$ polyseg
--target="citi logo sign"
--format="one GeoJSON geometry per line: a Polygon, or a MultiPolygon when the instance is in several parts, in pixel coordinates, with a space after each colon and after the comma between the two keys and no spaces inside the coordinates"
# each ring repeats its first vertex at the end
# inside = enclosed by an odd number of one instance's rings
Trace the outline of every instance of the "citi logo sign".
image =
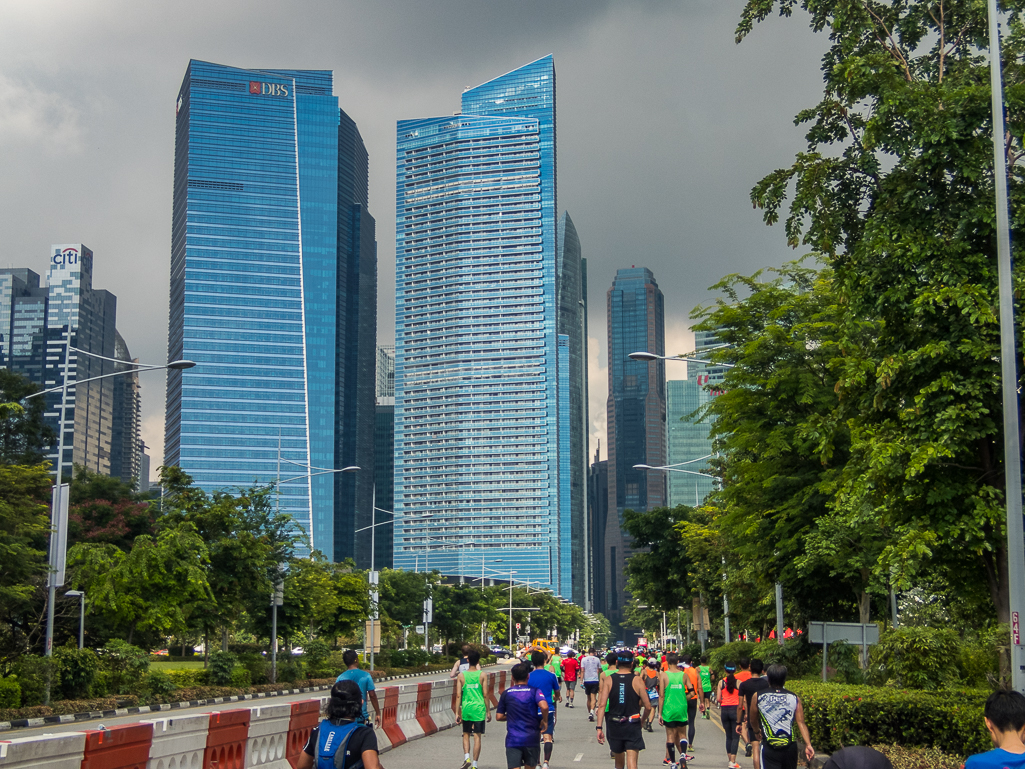
{"type": "Polygon", "coordinates": [[[52,264],[58,266],[79,264],[79,253],[78,249],[72,248],[65,248],[61,250],[56,250],[51,259],[52,264]]]}
{"type": "Polygon", "coordinates": [[[253,95],[262,95],[284,97],[289,97],[288,85],[255,81],[249,81],[249,93],[253,95]]]}

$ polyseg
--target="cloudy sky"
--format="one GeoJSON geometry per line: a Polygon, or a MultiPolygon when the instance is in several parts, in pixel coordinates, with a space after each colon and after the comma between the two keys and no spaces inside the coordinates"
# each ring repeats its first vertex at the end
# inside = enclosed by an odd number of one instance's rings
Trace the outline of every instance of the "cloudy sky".
{"type": "MultiPolygon", "coordinates": [[[[749,272],[794,258],[780,228],[766,228],[749,203],[749,189],[764,174],[787,163],[803,142],[792,116],[816,102],[821,86],[818,64],[826,41],[809,33],[805,16],[767,22],[739,47],[732,39],[744,0],[319,0],[225,2],[214,0],[0,0],[0,266],[30,267],[44,275],[50,243],[83,242],[95,251],[94,281],[118,296],[118,325],[135,356],[148,363],[165,360],[175,98],[190,57],[241,67],[332,69],[341,105],[359,125],[371,157],[371,210],[377,219],[379,243],[379,343],[393,339],[395,121],[451,113],[459,108],[461,91],[552,52],[557,70],[559,206],[571,213],[579,231],[589,270],[592,448],[604,434],[607,386],[605,296],[618,267],[649,266],[666,296],[668,353],[690,351],[689,314],[694,306],[712,301],[707,288],[728,272],[749,272]]],[[[158,466],[162,455],[164,392],[160,373],[143,375],[144,437],[158,466]]]]}

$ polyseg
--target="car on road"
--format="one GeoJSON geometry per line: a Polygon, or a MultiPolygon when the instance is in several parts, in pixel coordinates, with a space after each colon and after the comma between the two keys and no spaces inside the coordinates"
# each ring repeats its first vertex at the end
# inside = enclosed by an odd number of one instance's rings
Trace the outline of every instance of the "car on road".
{"type": "Polygon", "coordinates": [[[513,652],[506,648],[499,646],[493,646],[489,648],[491,652],[497,659],[507,659],[513,656],[513,652]]]}

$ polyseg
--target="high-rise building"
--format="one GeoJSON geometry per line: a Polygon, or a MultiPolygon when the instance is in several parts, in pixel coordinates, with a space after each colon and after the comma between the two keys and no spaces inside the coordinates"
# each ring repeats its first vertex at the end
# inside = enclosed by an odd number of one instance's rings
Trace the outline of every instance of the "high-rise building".
{"type": "Polygon", "coordinates": [[[141,388],[137,369],[138,359],[133,359],[126,343],[120,333],[115,333],[115,358],[124,363],[115,364],[115,370],[123,373],[112,378],[114,403],[119,405],[113,410],[111,434],[110,475],[141,491],[141,454],[140,450],[141,418],[141,388]]]}
{"type": "Polygon", "coordinates": [[[692,473],[708,473],[707,457],[711,455],[710,420],[700,416],[699,410],[708,402],[711,395],[699,382],[698,378],[684,380],[671,380],[666,382],[667,414],[668,465],[683,465],[679,468],[690,472],[667,472],[667,480],[669,488],[669,505],[674,507],[678,505],[698,506],[705,498],[713,489],[713,479],[692,473]]]}
{"type": "MultiPolygon", "coordinates": [[[[116,327],[116,297],[106,290],[93,288],[93,251],[81,244],[64,244],[51,246],[46,286],[41,285],[40,275],[28,268],[0,269],[0,363],[45,389],[62,386],[66,354],[68,379],[71,383],[131,368],[116,361],[133,362],[116,327]],[[69,333],[71,350],[67,349],[69,333]]],[[[128,373],[70,387],[64,417],[64,468],[67,476],[75,465],[134,484],[139,475],[140,391],[137,373],[128,373]]],[[[55,433],[59,432],[61,393],[47,394],[44,418],[55,433]]],[[[56,468],[57,443],[48,452],[48,459],[56,468]]]]}
{"type": "Polygon", "coordinates": [[[628,357],[630,353],[642,351],[665,355],[663,296],[650,269],[633,267],[618,270],[607,296],[609,394],[607,402],[608,458],[608,513],[605,537],[605,587],[607,614],[613,626],[621,623],[626,594],[625,563],[630,554],[629,538],[622,529],[625,510],[644,511],[667,505],[666,473],[635,469],[634,465],[664,466],[667,462],[665,374],[663,360],[635,361],[628,357]]]}
{"type": "Polygon", "coordinates": [[[169,356],[197,361],[196,369],[168,373],[165,464],[181,466],[206,491],[279,483],[281,510],[292,514],[315,548],[337,561],[349,557],[369,564],[369,531],[354,533],[370,523],[374,476],[374,388],[376,345],[376,226],[368,210],[368,165],[366,149],[354,123],[339,107],[330,71],[244,69],[192,60],[177,96],[169,338],[169,356]],[[354,464],[362,469],[353,473],[328,472],[354,464]]]}
{"type": "Polygon", "coordinates": [[[589,467],[588,488],[588,508],[590,539],[591,581],[590,589],[592,598],[590,610],[607,615],[608,609],[605,587],[606,581],[605,567],[607,557],[604,538],[608,520],[608,461],[600,459],[600,443],[595,452],[594,461],[589,467]]]}
{"type": "Polygon", "coordinates": [[[560,394],[560,423],[560,531],[569,531],[571,546],[568,563],[564,563],[560,573],[562,581],[560,593],[583,607],[590,597],[587,589],[589,574],[589,528],[586,520],[588,412],[587,405],[586,273],[586,262],[581,255],[580,239],[574,224],[568,213],[564,212],[558,221],[557,238],[558,332],[565,342],[560,338],[560,353],[565,349],[565,365],[560,361],[560,381],[564,381],[567,392],[560,394]]]}
{"type": "MultiPolygon", "coordinates": [[[[572,533],[560,512],[565,490],[560,488],[558,273],[557,246],[555,69],[550,55],[464,92],[460,114],[398,122],[397,181],[395,431],[395,567],[407,569],[427,567],[454,574],[496,576],[502,571],[563,592],[572,581],[572,533]]],[[[570,342],[565,338],[564,365],[569,362],[570,342]]]]}
{"type": "Polygon", "coordinates": [[[389,568],[393,565],[393,548],[394,474],[394,346],[379,346],[377,361],[377,396],[375,433],[374,437],[375,455],[376,536],[374,545],[376,569],[389,568]]]}

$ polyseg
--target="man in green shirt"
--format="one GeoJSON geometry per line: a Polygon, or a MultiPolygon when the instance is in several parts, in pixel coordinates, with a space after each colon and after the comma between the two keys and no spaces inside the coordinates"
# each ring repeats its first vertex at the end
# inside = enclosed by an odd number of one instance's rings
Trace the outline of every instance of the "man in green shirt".
{"type": "Polygon", "coordinates": [[[669,764],[680,769],[687,769],[688,725],[688,693],[694,694],[692,685],[683,670],[678,669],[679,656],[673,652],[667,658],[668,670],[659,674],[659,689],[661,706],[660,723],[666,728],[666,751],[669,764]],[[679,762],[675,764],[675,751],[678,747],[680,753],[679,762]]]}
{"type": "Polygon", "coordinates": [[[703,712],[703,716],[706,720],[710,718],[710,701],[713,688],[711,677],[711,671],[708,665],[708,659],[707,655],[703,655],[700,660],[700,664],[698,671],[702,686],[703,712]]]}
{"type": "Polygon", "coordinates": [[[562,656],[557,650],[551,657],[546,667],[546,669],[553,673],[558,678],[560,689],[563,681],[562,668],[562,656]]]}
{"type": "Polygon", "coordinates": [[[487,676],[480,668],[480,653],[472,648],[466,655],[470,666],[467,670],[459,673],[456,682],[456,701],[460,703],[460,709],[456,719],[457,723],[462,723],[462,740],[464,751],[464,762],[461,769],[476,769],[482,746],[482,737],[485,732],[485,722],[491,720],[491,712],[485,695],[487,676]],[[470,737],[472,733],[474,740],[472,760],[470,750],[470,737]]]}

